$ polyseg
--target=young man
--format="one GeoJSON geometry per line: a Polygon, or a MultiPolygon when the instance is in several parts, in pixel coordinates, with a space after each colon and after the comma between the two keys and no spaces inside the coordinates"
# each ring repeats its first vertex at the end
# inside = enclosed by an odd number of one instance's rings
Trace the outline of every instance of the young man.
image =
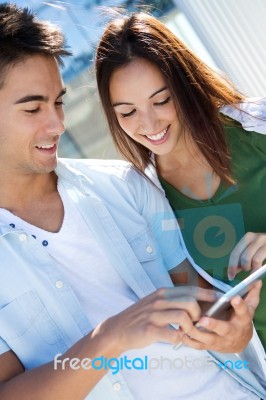
{"type": "Polygon", "coordinates": [[[255,333],[241,360],[234,353],[246,347],[252,335],[252,317],[259,300],[260,285],[255,286],[244,301],[236,297],[232,302],[234,313],[228,322],[208,319],[208,333],[196,329],[193,322],[200,318],[201,312],[197,301],[215,301],[215,293],[209,289],[185,287],[174,288],[168,272],[188,259],[193,263],[186,251],[172,212],[161,193],[124,162],[97,162],[66,160],[57,161],[57,150],[60,138],[64,131],[62,100],[65,90],[58,67],[62,56],[68,55],[60,31],[47,23],[37,21],[28,10],[3,3],[0,7],[0,142],[0,208],[0,399],[119,399],[145,399],[151,396],[155,399],[200,399],[209,395],[214,399],[231,392],[236,400],[266,398],[262,362],[263,352],[255,333]],[[225,360],[242,363],[242,370],[221,369],[225,360]],[[175,351],[173,345],[181,341],[187,345],[175,351]],[[176,359],[186,367],[176,370],[176,359]]]}

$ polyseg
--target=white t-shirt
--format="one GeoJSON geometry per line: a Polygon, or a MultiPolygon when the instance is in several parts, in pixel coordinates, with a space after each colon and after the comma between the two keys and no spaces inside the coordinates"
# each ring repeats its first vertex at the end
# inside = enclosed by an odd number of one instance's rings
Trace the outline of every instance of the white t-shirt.
{"type": "MultiPolygon", "coordinates": [[[[56,261],[60,272],[70,284],[92,326],[96,325],[107,318],[120,312],[136,302],[138,298],[128,285],[122,280],[107,258],[104,251],[94,237],[75,205],[68,196],[59,180],[58,190],[64,205],[64,219],[60,230],[56,233],[47,232],[24,221],[5,210],[1,209],[0,222],[25,230],[29,234],[34,235],[56,261]]],[[[148,357],[151,368],[147,370],[125,369],[121,371],[136,400],[146,400],[150,398],[154,400],[197,400],[204,397],[218,400],[222,396],[223,400],[249,400],[258,399],[258,397],[240,385],[221,369],[208,361],[208,353],[183,346],[175,351],[172,345],[157,343],[141,349],[130,350],[126,354],[129,359],[148,357]]]]}

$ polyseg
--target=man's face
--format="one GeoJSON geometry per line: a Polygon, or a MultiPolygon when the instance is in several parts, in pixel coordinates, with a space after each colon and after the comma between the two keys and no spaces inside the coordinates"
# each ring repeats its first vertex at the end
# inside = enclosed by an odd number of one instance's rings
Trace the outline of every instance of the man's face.
{"type": "Polygon", "coordinates": [[[56,60],[52,57],[36,55],[27,58],[7,71],[2,88],[0,92],[0,174],[17,174],[15,175],[49,173],[55,168],[57,160],[57,150],[60,137],[64,130],[64,118],[62,98],[65,92],[56,60]]]}

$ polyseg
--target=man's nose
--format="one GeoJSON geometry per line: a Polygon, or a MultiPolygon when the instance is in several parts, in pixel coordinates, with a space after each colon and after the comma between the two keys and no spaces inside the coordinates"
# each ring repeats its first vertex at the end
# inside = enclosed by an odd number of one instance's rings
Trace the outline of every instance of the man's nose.
{"type": "Polygon", "coordinates": [[[47,132],[52,135],[61,135],[64,133],[65,129],[65,121],[64,114],[62,110],[53,110],[55,111],[51,111],[47,120],[47,132]]]}

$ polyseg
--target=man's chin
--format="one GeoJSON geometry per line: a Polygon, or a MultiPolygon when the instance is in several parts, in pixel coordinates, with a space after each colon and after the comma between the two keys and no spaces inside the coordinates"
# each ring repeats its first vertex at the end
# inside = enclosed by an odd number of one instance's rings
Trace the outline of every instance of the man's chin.
{"type": "Polygon", "coordinates": [[[53,173],[57,165],[58,159],[57,161],[57,157],[53,162],[49,163],[50,164],[36,166],[36,167],[32,169],[32,171],[33,173],[43,175],[53,173]]]}

